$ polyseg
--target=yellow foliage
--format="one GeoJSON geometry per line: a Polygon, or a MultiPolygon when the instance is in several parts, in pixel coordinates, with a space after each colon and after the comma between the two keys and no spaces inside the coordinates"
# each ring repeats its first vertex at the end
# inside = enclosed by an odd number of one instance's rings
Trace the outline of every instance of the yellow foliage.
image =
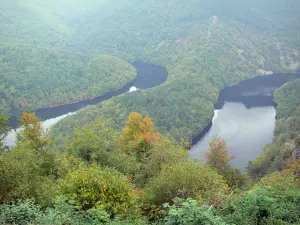
{"type": "Polygon", "coordinates": [[[60,190],[61,194],[66,196],[70,199],[74,201],[77,206],[84,210],[87,210],[95,207],[98,208],[103,208],[112,215],[120,215],[126,217],[138,211],[137,202],[137,197],[136,193],[127,177],[124,176],[115,170],[106,168],[101,168],[94,165],[88,167],[84,166],[67,174],[65,178],[60,181],[60,190]]]}
{"type": "Polygon", "coordinates": [[[18,142],[25,142],[29,143],[30,147],[36,150],[41,150],[45,147],[50,144],[50,139],[44,134],[43,129],[41,125],[41,123],[39,119],[36,115],[37,114],[33,113],[24,112],[20,118],[20,120],[23,126],[24,126],[24,130],[20,132],[19,138],[18,142]]]}
{"type": "Polygon", "coordinates": [[[136,112],[132,112],[129,116],[127,121],[126,126],[123,130],[120,138],[121,144],[123,148],[128,154],[132,153],[132,149],[136,152],[141,152],[146,150],[149,149],[152,143],[160,140],[160,138],[161,138],[159,133],[155,133],[155,131],[151,117],[147,114],[144,119],[140,114],[136,112]]]}
{"type": "Polygon", "coordinates": [[[206,159],[206,163],[213,168],[217,168],[218,170],[222,170],[226,169],[229,165],[229,161],[233,159],[234,157],[235,156],[230,156],[228,152],[228,148],[225,140],[219,137],[214,137],[212,141],[210,143],[209,142],[210,148],[209,152],[205,154],[206,159]]]}

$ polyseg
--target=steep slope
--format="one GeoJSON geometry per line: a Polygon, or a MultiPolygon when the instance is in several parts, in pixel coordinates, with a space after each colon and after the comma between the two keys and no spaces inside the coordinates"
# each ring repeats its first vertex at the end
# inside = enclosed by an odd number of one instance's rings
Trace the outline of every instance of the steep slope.
{"type": "MultiPolygon", "coordinates": [[[[281,72],[298,70],[300,63],[300,2],[296,0],[280,1],[282,0],[248,1],[233,0],[229,4],[221,0],[188,0],[184,2],[177,0],[146,0],[142,2],[135,0],[98,1],[92,0],[83,2],[69,0],[53,1],[26,0],[22,1],[13,0],[9,2],[1,3],[1,22],[5,26],[0,40],[15,42],[21,42],[63,47],[78,51],[115,55],[128,61],[140,60],[167,66],[169,73],[169,79],[164,85],[150,90],[139,96],[123,97],[112,100],[104,108],[103,104],[89,109],[95,111],[95,115],[101,115],[106,119],[112,119],[111,112],[119,112],[113,119],[121,126],[130,111],[138,111],[144,113],[149,113],[156,123],[160,131],[170,132],[178,139],[184,138],[189,140],[202,129],[206,126],[212,115],[214,102],[216,101],[219,90],[226,85],[235,84],[241,80],[272,71],[281,72]],[[10,27],[17,33],[11,36],[10,27]]],[[[87,113],[83,118],[90,120],[87,113]]],[[[75,127],[77,122],[73,121],[75,127]]]]}
{"type": "Polygon", "coordinates": [[[39,45],[46,45],[52,47],[56,47],[71,48],[73,44],[73,37],[79,21],[75,21],[78,16],[85,13],[93,12],[93,9],[98,8],[108,0],[89,0],[85,1],[61,0],[42,1],[40,0],[4,0],[0,2],[0,41],[15,43],[23,43],[39,45]],[[72,19],[72,25],[70,22],[72,19]]]}
{"type": "Polygon", "coordinates": [[[286,168],[295,161],[300,159],[300,150],[299,146],[300,142],[300,95],[300,79],[297,79],[296,81],[288,83],[284,85],[275,92],[275,101],[277,105],[277,117],[275,133],[275,137],[273,143],[265,147],[263,154],[251,162],[249,164],[248,170],[251,175],[256,178],[264,175],[267,173],[275,171],[282,170],[286,168]]]}
{"type": "Polygon", "coordinates": [[[86,19],[76,33],[78,37],[76,48],[86,51],[107,52],[132,60],[136,59],[166,65],[169,72],[169,80],[163,85],[139,95],[134,94],[114,99],[108,102],[92,107],[57,126],[60,134],[68,133],[58,126],[67,127],[64,123],[70,123],[69,127],[73,127],[83,121],[92,121],[94,117],[101,116],[105,119],[112,119],[121,126],[130,111],[137,111],[145,114],[149,113],[161,132],[169,132],[179,140],[184,138],[189,140],[205,127],[213,115],[213,105],[217,98],[219,90],[226,85],[235,84],[244,79],[274,71],[279,72],[294,71],[299,68],[300,35],[299,18],[300,5],[298,1],[292,0],[287,2],[277,1],[233,1],[230,5],[219,0],[209,1],[201,1],[189,0],[184,2],[180,1],[146,1],[139,3],[134,0],[130,0],[125,3],[115,4],[114,9],[109,15],[100,13],[81,15],[86,19]]]}
{"type": "Polygon", "coordinates": [[[2,43],[0,47],[0,94],[1,98],[0,105],[1,112],[5,112],[8,114],[17,114],[25,110],[30,110],[78,101],[98,96],[103,94],[109,91],[119,89],[134,79],[136,75],[135,69],[128,63],[114,56],[102,55],[87,55],[52,48],[40,47],[25,45],[15,45],[2,43]]]}
{"type": "Polygon", "coordinates": [[[68,26],[57,16],[52,12],[50,8],[37,1],[31,0],[22,1],[16,0],[5,0],[0,2],[0,41],[16,43],[44,44],[51,46],[66,46],[71,36],[71,32],[68,26]]]}

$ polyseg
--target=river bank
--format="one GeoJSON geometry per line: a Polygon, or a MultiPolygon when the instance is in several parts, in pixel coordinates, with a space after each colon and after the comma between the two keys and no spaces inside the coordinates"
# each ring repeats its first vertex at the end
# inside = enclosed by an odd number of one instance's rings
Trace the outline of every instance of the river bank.
{"type": "Polygon", "coordinates": [[[262,76],[243,81],[236,85],[227,87],[220,91],[218,100],[215,106],[214,116],[206,128],[199,133],[192,141],[192,146],[190,153],[191,158],[196,159],[204,159],[204,153],[208,151],[210,142],[214,136],[220,136],[226,140],[231,154],[236,155],[236,158],[231,162],[235,166],[244,169],[247,165],[248,161],[261,154],[265,145],[269,144],[273,141],[276,118],[276,113],[275,104],[273,98],[273,94],[275,90],[283,85],[287,82],[300,77],[300,74],[274,74],[272,75],[262,76]]]}

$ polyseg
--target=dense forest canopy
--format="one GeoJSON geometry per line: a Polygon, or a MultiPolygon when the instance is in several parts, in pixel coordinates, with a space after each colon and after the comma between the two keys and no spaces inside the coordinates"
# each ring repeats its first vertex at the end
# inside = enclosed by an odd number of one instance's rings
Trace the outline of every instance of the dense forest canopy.
{"type": "Polygon", "coordinates": [[[274,142],[265,147],[263,154],[250,163],[245,173],[231,166],[226,141],[216,136],[211,142],[204,159],[200,161],[190,161],[187,150],[188,142],[205,127],[212,118],[214,105],[222,88],[252,77],[278,72],[300,72],[300,2],[296,0],[233,0],[229,2],[222,0],[117,0],[113,1],[105,0],[0,0],[0,219],[0,224],[160,224],[251,225],[300,224],[300,119],[300,80],[288,83],[275,91],[274,97],[277,107],[277,118],[274,142]],[[161,85],[142,92],[126,94],[87,108],[65,119],[52,128],[50,134],[44,132],[40,121],[34,113],[26,112],[19,118],[24,128],[18,135],[16,146],[8,147],[3,143],[8,131],[8,117],[21,112],[90,98],[121,87],[135,78],[136,72],[129,62],[139,61],[166,66],[169,74],[167,81],[161,85]]]}
{"type": "Polygon", "coordinates": [[[66,128],[70,127],[74,128],[79,123],[90,121],[95,117],[100,115],[107,119],[112,119],[122,127],[126,118],[131,111],[137,111],[150,114],[161,132],[169,132],[178,140],[183,139],[190,140],[209,123],[213,113],[213,105],[216,101],[220,89],[229,84],[236,84],[241,80],[255,76],[272,72],[279,72],[296,71],[299,67],[299,22],[299,1],[235,1],[230,4],[219,1],[199,1],[191,0],[183,2],[179,1],[146,1],[142,3],[132,0],[115,3],[103,2],[100,8],[95,7],[92,11],[86,11],[70,20],[76,24],[73,49],[83,51],[103,52],[116,55],[129,60],[141,60],[165,65],[169,72],[169,78],[165,84],[141,95],[121,97],[88,109],[72,120],[66,121],[62,128],[57,128],[55,132],[64,135],[69,132],[66,128]]]}
{"type": "Polygon", "coordinates": [[[116,57],[108,55],[87,55],[64,50],[28,45],[2,44],[0,47],[0,71],[1,75],[0,79],[1,83],[0,90],[1,101],[0,108],[2,113],[11,114],[18,114],[26,110],[31,110],[74,102],[99,96],[112,90],[118,89],[135,79],[136,72],[132,65],[116,57]]]}
{"type": "MultiPolygon", "coordinates": [[[[213,139],[203,162],[189,160],[187,151],[173,140],[155,131],[151,117],[131,112],[120,136],[110,121],[98,120],[91,124],[77,127],[74,136],[67,141],[63,151],[57,151],[50,137],[44,134],[39,120],[34,113],[23,113],[21,120],[25,129],[19,133],[16,147],[0,151],[0,223],[5,224],[134,224],[138,225],[143,224],[202,224],[215,225],[234,224],[247,225],[300,224],[299,171],[299,162],[286,169],[284,173],[274,172],[257,181],[237,169],[231,167],[229,161],[233,158],[228,154],[226,141],[218,137],[213,139]]],[[[1,131],[6,127],[5,118],[0,117],[1,131]]]]}
{"type": "Polygon", "coordinates": [[[298,162],[299,164],[300,150],[300,80],[298,79],[282,86],[282,87],[275,91],[274,95],[275,101],[277,105],[277,116],[275,133],[275,137],[272,144],[265,147],[263,154],[251,162],[249,164],[248,170],[250,174],[255,177],[260,177],[270,172],[281,170],[292,167],[298,162]]]}

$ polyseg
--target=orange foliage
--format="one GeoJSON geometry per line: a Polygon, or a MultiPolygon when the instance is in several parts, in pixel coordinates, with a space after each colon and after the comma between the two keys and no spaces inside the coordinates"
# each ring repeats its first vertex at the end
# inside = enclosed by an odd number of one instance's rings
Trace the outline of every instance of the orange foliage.
{"type": "Polygon", "coordinates": [[[21,121],[23,126],[33,125],[38,123],[40,122],[38,118],[35,113],[32,113],[24,112],[20,118],[21,121]]]}
{"type": "Polygon", "coordinates": [[[126,123],[126,127],[123,130],[121,136],[121,142],[126,146],[130,145],[129,144],[135,148],[137,152],[144,150],[140,147],[143,146],[143,148],[149,148],[153,142],[160,141],[161,138],[159,133],[155,133],[155,130],[153,126],[153,122],[150,116],[148,115],[147,115],[143,118],[140,113],[135,112],[130,113],[130,114],[126,123]]]}
{"type": "Polygon", "coordinates": [[[292,162],[287,165],[286,169],[285,169],[282,171],[281,172],[282,175],[290,174],[294,174],[296,177],[300,178],[300,160],[296,160],[292,162]]]}

